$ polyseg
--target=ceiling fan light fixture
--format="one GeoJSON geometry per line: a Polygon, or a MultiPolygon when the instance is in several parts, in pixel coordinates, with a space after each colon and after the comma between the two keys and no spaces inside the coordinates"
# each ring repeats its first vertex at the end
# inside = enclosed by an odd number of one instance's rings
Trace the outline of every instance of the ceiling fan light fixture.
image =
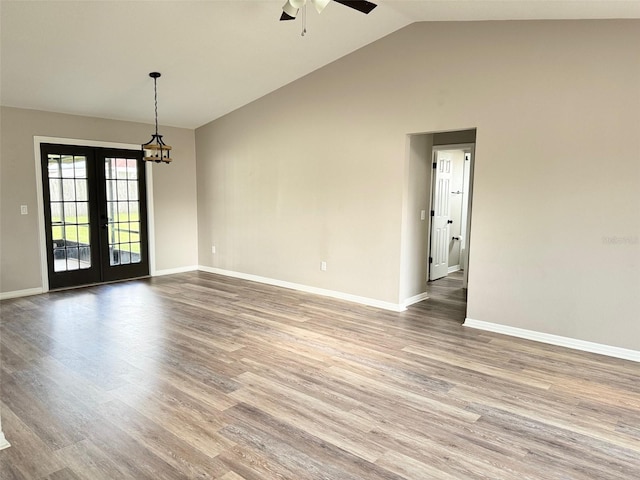
{"type": "Polygon", "coordinates": [[[304,5],[306,0],[287,0],[282,9],[283,13],[281,20],[288,20],[295,19],[300,8],[304,5]]]}
{"type": "Polygon", "coordinates": [[[297,15],[298,11],[298,9],[293,7],[288,1],[282,8],[283,12],[281,19],[282,20],[288,20],[295,19],[297,15]]]}
{"type": "Polygon", "coordinates": [[[311,0],[311,2],[314,6],[319,14],[320,14],[331,0],[311,0]]]}
{"type": "MultiPolygon", "coordinates": [[[[305,7],[307,0],[287,0],[282,9],[283,11],[280,18],[281,21],[286,20],[294,20],[301,8],[305,7]]],[[[368,14],[378,6],[374,3],[366,0],[334,0],[335,2],[365,14],[368,14]]],[[[320,14],[331,0],[309,0],[318,12],[320,14]]],[[[306,7],[303,11],[303,24],[305,21],[306,7]]],[[[306,28],[303,25],[303,31],[302,36],[306,32],[306,28]]]]}

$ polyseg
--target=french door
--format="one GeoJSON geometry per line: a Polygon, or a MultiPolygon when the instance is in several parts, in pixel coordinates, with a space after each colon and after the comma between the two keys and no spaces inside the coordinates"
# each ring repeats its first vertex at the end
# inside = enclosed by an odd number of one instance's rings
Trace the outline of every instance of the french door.
{"type": "Polygon", "coordinates": [[[145,276],[149,274],[145,169],[140,151],[48,144],[41,144],[41,152],[49,285],[51,289],[64,288],[145,276]]]}

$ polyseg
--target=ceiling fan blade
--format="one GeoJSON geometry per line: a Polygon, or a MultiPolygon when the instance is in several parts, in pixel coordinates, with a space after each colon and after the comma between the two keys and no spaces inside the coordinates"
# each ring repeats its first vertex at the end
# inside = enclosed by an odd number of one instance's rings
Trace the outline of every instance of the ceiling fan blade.
{"type": "Polygon", "coordinates": [[[366,14],[369,14],[377,5],[371,2],[362,0],[333,0],[336,2],[366,14]]]}
{"type": "Polygon", "coordinates": [[[295,20],[296,16],[292,16],[283,11],[281,17],[280,16],[280,21],[295,20]]]}

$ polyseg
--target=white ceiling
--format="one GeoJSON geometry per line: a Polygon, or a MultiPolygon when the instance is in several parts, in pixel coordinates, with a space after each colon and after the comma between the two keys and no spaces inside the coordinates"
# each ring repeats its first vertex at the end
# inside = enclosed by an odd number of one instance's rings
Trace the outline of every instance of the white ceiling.
{"type": "Polygon", "coordinates": [[[402,27],[418,21],[596,18],[640,18],[640,0],[437,0],[421,1],[377,0],[379,7],[367,16],[332,1],[320,15],[309,7],[307,18],[307,36],[301,37],[301,21],[279,22],[283,0],[179,1],[149,0],[58,1],[1,0],[0,99],[1,105],[153,123],[153,83],[147,73],[156,70],[163,74],[158,81],[160,124],[191,128],[203,125],[402,27]]]}

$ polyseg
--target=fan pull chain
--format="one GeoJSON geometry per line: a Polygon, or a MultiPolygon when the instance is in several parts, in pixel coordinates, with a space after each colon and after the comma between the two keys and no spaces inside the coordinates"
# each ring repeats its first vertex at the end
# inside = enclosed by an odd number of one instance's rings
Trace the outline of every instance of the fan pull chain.
{"type": "Polygon", "coordinates": [[[304,37],[307,31],[306,28],[306,7],[307,7],[306,3],[305,3],[302,8],[302,29],[301,36],[303,36],[304,37]]]}

